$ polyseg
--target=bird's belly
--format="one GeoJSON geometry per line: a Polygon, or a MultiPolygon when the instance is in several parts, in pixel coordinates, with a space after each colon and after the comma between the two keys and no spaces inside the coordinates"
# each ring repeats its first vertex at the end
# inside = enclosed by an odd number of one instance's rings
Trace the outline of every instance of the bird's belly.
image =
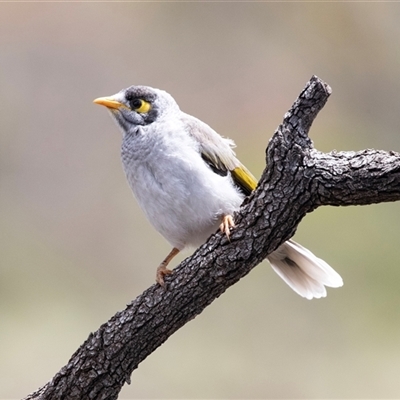
{"type": "Polygon", "coordinates": [[[142,163],[134,168],[127,172],[127,178],[135,197],[151,223],[159,233],[163,235],[172,246],[181,249],[188,246],[196,247],[204,243],[211,234],[216,231],[220,223],[222,215],[231,214],[238,209],[242,201],[243,197],[234,186],[229,176],[222,177],[211,171],[203,162],[198,165],[181,160],[174,160],[173,166],[169,169],[167,164],[159,163],[150,165],[146,163],[142,163]],[[160,164],[165,166],[159,169],[160,164]]]}

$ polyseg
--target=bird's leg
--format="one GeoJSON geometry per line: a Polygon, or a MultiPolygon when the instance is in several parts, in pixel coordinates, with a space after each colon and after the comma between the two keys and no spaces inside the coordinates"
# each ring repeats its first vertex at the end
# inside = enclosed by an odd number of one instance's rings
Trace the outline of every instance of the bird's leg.
{"type": "Polygon", "coordinates": [[[222,221],[220,225],[220,231],[226,235],[229,240],[230,234],[230,228],[234,228],[235,226],[235,224],[232,215],[227,214],[229,215],[223,215],[222,221]]]}
{"type": "Polygon", "coordinates": [[[174,257],[180,252],[177,248],[173,248],[169,254],[167,256],[162,262],[157,269],[156,276],[156,281],[162,286],[164,286],[164,276],[172,273],[173,272],[169,269],[167,267],[169,263],[172,259],[174,257]]]}

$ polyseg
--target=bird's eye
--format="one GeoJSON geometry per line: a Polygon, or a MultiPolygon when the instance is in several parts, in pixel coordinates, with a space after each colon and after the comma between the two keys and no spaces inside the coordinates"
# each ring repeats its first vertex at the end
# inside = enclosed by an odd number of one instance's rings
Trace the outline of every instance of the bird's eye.
{"type": "Polygon", "coordinates": [[[137,99],[133,99],[130,103],[131,108],[136,112],[141,113],[147,113],[151,108],[151,104],[145,100],[136,98],[137,99]]]}

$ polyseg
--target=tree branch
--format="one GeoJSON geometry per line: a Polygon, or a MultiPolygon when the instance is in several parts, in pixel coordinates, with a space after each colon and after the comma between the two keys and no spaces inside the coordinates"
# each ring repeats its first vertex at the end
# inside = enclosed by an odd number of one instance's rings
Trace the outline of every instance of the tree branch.
{"type": "Polygon", "coordinates": [[[216,233],[190,257],[183,261],[166,280],[167,288],[153,285],[93,333],[73,355],[67,364],[43,387],[25,399],[116,399],[125,382],[129,382],[132,371],[150,354],[178,329],[203,311],[207,306],[293,235],[300,221],[306,214],[323,205],[357,205],[400,200],[400,157],[399,153],[370,150],[324,154],[314,149],[308,133],[313,121],[326,102],[331,92],[330,87],[314,75],[288,112],[269,143],[267,150],[267,165],[257,189],[245,201],[236,218],[237,227],[233,230],[229,241],[223,234],[216,233]]]}

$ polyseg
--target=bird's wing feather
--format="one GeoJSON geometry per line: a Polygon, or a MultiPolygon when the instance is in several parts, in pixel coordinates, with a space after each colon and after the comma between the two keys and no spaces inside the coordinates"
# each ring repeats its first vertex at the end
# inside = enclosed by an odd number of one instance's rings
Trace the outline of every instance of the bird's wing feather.
{"type": "Polygon", "coordinates": [[[210,167],[214,172],[224,176],[229,171],[235,184],[242,190],[244,194],[248,195],[257,187],[257,180],[245,166],[237,159],[232,147],[236,147],[232,140],[222,137],[207,124],[196,118],[187,114],[183,113],[183,121],[188,130],[188,132],[196,141],[199,145],[199,150],[203,159],[210,167]]]}
{"type": "Polygon", "coordinates": [[[256,188],[258,183],[256,179],[251,173],[245,166],[241,164],[239,167],[237,167],[233,170],[231,172],[232,177],[236,185],[242,190],[245,195],[250,195],[251,192],[256,188]]]}

